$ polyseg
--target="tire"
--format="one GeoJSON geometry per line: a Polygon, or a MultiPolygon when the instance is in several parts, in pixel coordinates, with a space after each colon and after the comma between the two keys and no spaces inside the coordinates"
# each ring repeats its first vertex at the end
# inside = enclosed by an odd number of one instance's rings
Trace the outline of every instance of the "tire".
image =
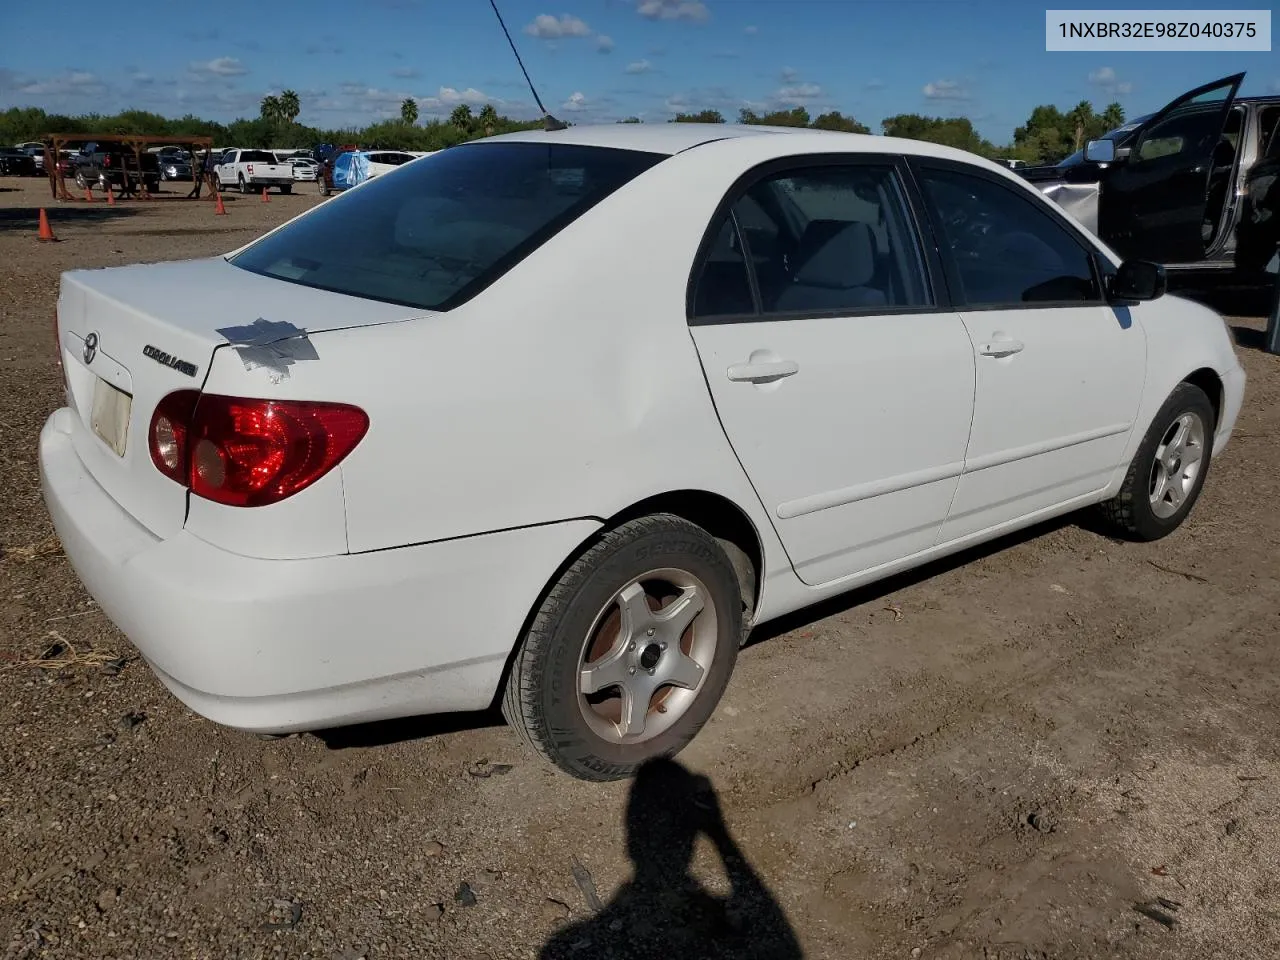
{"type": "Polygon", "coordinates": [[[1163,538],[1178,528],[1190,512],[1199,496],[1211,465],[1216,418],[1212,404],[1202,389],[1184,381],[1179,384],[1161,407],[1140,445],[1116,497],[1099,505],[1103,516],[1113,530],[1126,539],[1149,542],[1163,538]],[[1170,449],[1170,441],[1179,441],[1179,427],[1186,428],[1187,434],[1180,446],[1170,449]],[[1188,463],[1190,450],[1198,455],[1188,463]]]}
{"type": "Polygon", "coordinates": [[[246,195],[249,191],[248,186],[243,176],[242,175],[238,177],[238,182],[239,192],[246,195]]]}
{"type": "Polygon", "coordinates": [[[85,178],[82,172],[77,171],[74,178],[77,186],[82,189],[89,189],[87,180],[85,178]]]}
{"type": "Polygon", "coordinates": [[[292,184],[287,184],[280,187],[281,194],[292,194],[292,184]]]}
{"type": "Polygon", "coordinates": [[[213,182],[214,188],[218,193],[224,192],[224,186],[219,176],[215,173],[213,176],[213,182]]]}
{"type": "Polygon", "coordinates": [[[660,514],[632,520],[604,534],[563,572],[540,604],[513,660],[502,703],[503,715],[524,741],[553,764],[577,779],[598,782],[629,778],[645,760],[679,754],[709,719],[728,684],[743,636],[742,599],[733,565],[718,542],[702,528],[673,515],[660,514]],[[645,696],[646,712],[627,711],[622,687],[604,675],[593,693],[584,694],[579,679],[587,662],[603,669],[616,660],[618,678],[640,688],[634,702],[645,696]],[[702,604],[680,633],[651,614],[656,603],[665,606],[701,596],[702,604]],[[632,629],[640,641],[624,645],[627,622],[618,595],[629,595],[639,621],[632,629]],[[629,714],[642,728],[624,739],[618,722],[629,714]],[[684,683],[663,685],[663,671],[684,683]]]}
{"type": "Polygon", "coordinates": [[[318,190],[320,195],[324,197],[329,197],[330,191],[327,184],[322,177],[318,181],[318,190]]]}

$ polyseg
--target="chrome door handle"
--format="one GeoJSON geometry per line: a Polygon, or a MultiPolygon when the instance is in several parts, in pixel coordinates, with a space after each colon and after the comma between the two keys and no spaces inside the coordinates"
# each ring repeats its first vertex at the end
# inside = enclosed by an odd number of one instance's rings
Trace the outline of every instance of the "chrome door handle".
{"type": "Polygon", "coordinates": [[[799,365],[795,361],[787,360],[760,362],[748,362],[731,365],[726,371],[728,380],[738,382],[769,382],[793,375],[799,372],[799,365]]]}
{"type": "Polygon", "coordinates": [[[998,339],[980,345],[979,351],[981,355],[992,357],[1006,357],[1021,352],[1025,346],[1021,341],[1009,339],[998,339]]]}

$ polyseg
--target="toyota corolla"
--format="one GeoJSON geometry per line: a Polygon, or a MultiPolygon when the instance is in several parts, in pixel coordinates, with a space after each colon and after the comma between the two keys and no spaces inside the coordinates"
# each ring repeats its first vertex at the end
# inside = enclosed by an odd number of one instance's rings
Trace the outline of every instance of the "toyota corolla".
{"type": "Polygon", "coordinates": [[[882,136],[662,123],[530,131],[472,142],[415,161],[322,204],[224,257],[64,273],[56,322],[67,404],[50,416],[39,441],[44,495],[67,554],[87,588],[173,693],[205,718],[269,735],[417,714],[501,707],[513,728],[550,762],[581,779],[625,778],[646,758],[680,751],[714,712],[750,628],[863,584],[1059,514],[1095,508],[1125,537],[1152,541],[1185,520],[1238,417],[1245,380],[1221,316],[1165,292],[1161,267],[1120,258],[1018,176],[970,153],[882,136]]]}

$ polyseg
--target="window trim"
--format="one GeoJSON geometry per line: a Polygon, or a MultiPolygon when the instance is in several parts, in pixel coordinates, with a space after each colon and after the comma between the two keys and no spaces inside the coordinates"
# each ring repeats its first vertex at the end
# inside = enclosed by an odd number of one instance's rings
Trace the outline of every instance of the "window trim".
{"type": "Polygon", "coordinates": [[[1021,188],[1007,181],[1004,176],[974,165],[948,159],[913,155],[908,160],[935,238],[955,310],[970,313],[1004,310],[1039,310],[1112,306],[1100,268],[1099,258],[1105,254],[1050,201],[1027,196],[1021,188]],[[1087,258],[1098,299],[1039,301],[1013,301],[990,304],[970,304],[965,296],[957,262],[949,249],[942,241],[946,234],[942,227],[938,209],[926,192],[923,175],[930,169],[970,176],[990,183],[1027,202],[1035,210],[1038,203],[1042,213],[1053,223],[1061,228],[1087,258]]]}
{"type": "Polygon", "coordinates": [[[903,156],[895,153],[844,153],[795,154],[762,162],[742,173],[728,188],[709,219],[695,253],[686,284],[686,322],[690,327],[753,323],[900,315],[930,314],[954,311],[931,229],[926,232],[926,223],[903,156]],[[757,184],[789,170],[845,166],[888,166],[901,194],[905,231],[916,241],[922,273],[923,291],[933,300],[930,304],[844,308],[822,311],[764,312],[748,241],[733,211],[739,200],[757,184]],[[751,314],[723,314],[696,317],[694,311],[697,282],[726,210],[740,239],[755,308],[751,314]]]}

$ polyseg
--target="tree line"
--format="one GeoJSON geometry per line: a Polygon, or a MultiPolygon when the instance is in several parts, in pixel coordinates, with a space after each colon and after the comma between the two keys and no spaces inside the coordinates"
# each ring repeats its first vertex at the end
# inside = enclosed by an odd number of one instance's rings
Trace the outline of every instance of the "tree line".
{"type": "MultiPolygon", "coordinates": [[[[448,118],[419,122],[418,102],[408,97],[401,104],[399,118],[376,122],[362,128],[325,129],[298,124],[301,100],[293,90],[286,91],[262,98],[258,117],[238,119],[226,124],[188,114],[176,119],[141,110],[128,110],[109,116],[94,113],[74,116],[47,113],[39,108],[11,108],[0,114],[0,145],[32,140],[49,133],[212,137],[216,144],[258,148],[305,147],[320,143],[356,143],[372,149],[438,150],[475,138],[539,127],[542,120],[521,121],[502,115],[489,103],[475,111],[465,103],[455,106],[448,118]]],[[[968,118],[899,114],[880,121],[883,135],[936,142],[994,159],[1019,159],[1031,164],[1055,163],[1082,147],[1085,142],[1121,125],[1126,117],[1119,103],[1111,103],[1099,113],[1089,101],[1082,101],[1066,112],[1053,105],[1037,106],[1008,144],[996,145],[981,136],[968,118]]],[[[763,113],[743,108],[736,122],[871,134],[870,127],[839,111],[829,111],[814,117],[802,105],[791,109],[763,113]]],[[[708,109],[677,114],[668,122],[726,123],[719,110],[708,109]]],[[[628,117],[619,123],[642,123],[639,117],[628,117]]]]}

